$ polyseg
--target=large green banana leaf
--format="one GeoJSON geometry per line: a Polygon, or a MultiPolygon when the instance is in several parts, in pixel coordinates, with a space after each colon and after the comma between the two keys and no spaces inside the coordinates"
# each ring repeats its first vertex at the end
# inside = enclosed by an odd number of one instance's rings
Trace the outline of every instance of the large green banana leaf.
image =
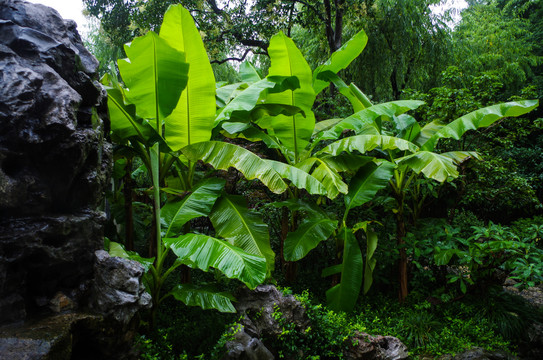
{"type": "Polygon", "coordinates": [[[270,246],[268,226],[263,222],[262,217],[255,213],[250,212],[247,208],[246,200],[241,196],[228,195],[224,194],[215,205],[210,215],[210,219],[215,229],[217,235],[227,240],[233,245],[238,247],[250,254],[256,255],[266,258],[268,273],[269,275],[274,268],[275,264],[275,255],[270,246]]]}
{"type": "Polygon", "coordinates": [[[261,80],[261,78],[254,66],[248,61],[245,61],[241,63],[240,67],[239,72],[242,82],[251,83],[253,83],[261,80]]]}
{"type": "Polygon", "coordinates": [[[350,311],[354,309],[362,285],[363,277],[363,260],[361,251],[357,241],[351,229],[344,227],[338,237],[344,242],[343,263],[340,283],[329,289],[326,293],[327,302],[329,308],[335,311],[350,311]]]}
{"type": "Polygon", "coordinates": [[[214,268],[220,270],[226,277],[233,279],[237,279],[246,284],[249,288],[253,289],[264,281],[267,273],[266,268],[266,261],[263,257],[247,253],[241,249],[232,245],[226,241],[214,238],[209,236],[197,234],[186,234],[176,238],[163,238],[164,244],[173,251],[180,260],[185,262],[190,266],[206,271],[210,268],[214,268]]]}
{"type": "Polygon", "coordinates": [[[283,193],[288,187],[281,177],[267,162],[251,152],[242,147],[224,142],[210,141],[193,144],[182,148],[182,153],[189,159],[193,161],[201,160],[205,163],[211,164],[215,169],[222,170],[226,170],[231,167],[235,168],[243,174],[247,179],[251,180],[257,178],[274,193],[283,193]]]}
{"type": "Polygon", "coordinates": [[[392,118],[421,106],[425,102],[413,100],[402,100],[374,105],[358,112],[346,118],[331,128],[316,136],[320,140],[336,139],[346,130],[354,130],[356,134],[367,125],[373,124],[380,117],[392,118]]]}
{"type": "Polygon", "coordinates": [[[310,218],[305,218],[296,231],[289,233],[284,243],[284,256],[286,261],[298,261],[304,257],[322,241],[326,241],[337,227],[338,222],[324,217],[308,217],[310,218]]]}
{"type": "Polygon", "coordinates": [[[359,56],[367,44],[368,38],[365,32],[362,30],[356,34],[339,49],[333,53],[326,63],[318,67],[313,73],[313,87],[315,91],[315,94],[319,94],[322,90],[328,86],[329,82],[318,79],[318,76],[321,72],[330,71],[336,75],[341,70],[346,68],[355,58],[359,56]]]}
{"type": "Polygon", "coordinates": [[[137,137],[140,142],[144,143],[152,137],[154,132],[149,124],[136,116],[136,109],[135,105],[125,102],[124,89],[116,82],[109,81],[108,76],[107,75],[103,77],[102,82],[106,87],[108,94],[108,107],[111,125],[111,131],[113,136],[120,141],[133,137],[137,137]]]}
{"type": "Polygon", "coordinates": [[[499,104],[483,108],[470,113],[459,118],[446,125],[438,126],[441,124],[431,123],[424,127],[420,132],[425,136],[415,140],[421,145],[422,150],[433,151],[439,139],[446,138],[451,138],[458,140],[467,131],[489,126],[501,119],[507,117],[515,117],[523,115],[531,111],[539,105],[538,100],[524,100],[499,104]],[[429,137],[426,141],[423,137],[429,137]],[[430,137],[431,131],[433,133],[430,137]]]}
{"type": "Polygon", "coordinates": [[[312,136],[314,136],[321,132],[325,131],[331,128],[338,123],[344,120],[345,119],[339,118],[335,118],[333,119],[329,119],[317,122],[315,125],[314,130],[312,136]]]}
{"type": "Polygon", "coordinates": [[[415,153],[420,149],[416,145],[406,140],[390,136],[378,135],[358,135],[345,138],[337,141],[327,146],[317,153],[317,155],[324,153],[327,153],[333,155],[337,155],[344,151],[351,153],[356,150],[363,154],[378,147],[382,150],[389,150],[393,149],[406,150],[415,153]]]}
{"type": "Polygon", "coordinates": [[[210,286],[199,287],[192,284],[179,284],[170,292],[177,300],[181,301],[188,306],[198,306],[204,310],[211,309],[215,309],[221,312],[227,312],[234,313],[236,310],[231,302],[236,300],[229,292],[219,292],[210,286]]]}
{"type": "Polygon", "coordinates": [[[163,237],[171,237],[179,235],[184,224],[195,218],[209,215],[217,199],[220,195],[225,185],[225,180],[218,178],[210,178],[197,185],[194,190],[181,201],[169,202],[164,205],[161,209],[161,215],[162,231],[163,237]]]}
{"type": "Polygon", "coordinates": [[[241,92],[224,107],[214,120],[214,127],[222,121],[229,120],[233,112],[249,112],[254,109],[263,92],[267,90],[273,89],[277,92],[281,92],[287,90],[294,90],[299,87],[299,80],[295,77],[274,77],[268,77],[252,84],[241,92]]]}
{"type": "Polygon", "coordinates": [[[366,294],[369,290],[373,282],[373,271],[375,268],[377,261],[374,256],[376,248],[377,248],[378,240],[377,234],[371,230],[366,228],[365,230],[366,236],[366,257],[364,274],[363,289],[363,293],[366,294]]]}
{"type": "Polygon", "coordinates": [[[219,109],[225,106],[236,96],[237,96],[240,91],[242,91],[248,87],[246,83],[237,83],[218,86],[219,85],[217,82],[216,93],[216,104],[219,109]]]}
{"type": "Polygon", "coordinates": [[[327,155],[321,155],[319,158],[329,167],[337,172],[354,172],[358,170],[358,169],[374,159],[373,157],[356,154],[352,153],[343,152],[337,156],[327,155]]]}
{"type": "Polygon", "coordinates": [[[326,196],[331,199],[333,199],[340,193],[346,194],[348,190],[347,184],[345,183],[335,167],[333,162],[329,162],[317,157],[311,157],[297,164],[297,167],[307,172],[310,172],[313,165],[317,164],[315,169],[310,174],[325,186],[326,192],[326,196]]]}
{"type": "Polygon", "coordinates": [[[293,185],[300,189],[305,189],[308,193],[316,195],[326,195],[326,189],[324,185],[318,180],[311,175],[304,171],[298,168],[281,162],[270,160],[264,160],[278,173],[283,177],[291,181],[293,185]]]}
{"type": "Polygon", "coordinates": [[[299,107],[304,111],[305,115],[299,114],[292,116],[288,116],[280,115],[273,118],[266,129],[271,132],[280,139],[284,146],[294,152],[295,156],[295,162],[297,162],[298,155],[308,144],[314,128],[315,122],[315,118],[311,109],[315,99],[315,94],[312,85],[312,73],[310,68],[303,56],[292,40],[281,32],[271,38],[268,50],[270,56],[271,64],[269,71],[269,76],[294,76],[298,77],[300,84],[300,88],[293,91],[286,91],[282,93],[273,94],[269,94],[266,100],[267,103],[272,103],[290,105],[299,107]]]}
{"type": "Polygon", "coordinates": [[[261,130],[255,127],[250,123],[228,122],[222,123],[222,127],[228,134],[223,134],[228,137],[232,134],[238,134],[233,137],[239,137],[244,138],[252,142],[263,141],[269,149],[275,148],[277,149],[280,148],[283,152],[287,150],[282,146],[277,138],[268,134],[261,130]]]}
{"type": "Polygon", "coordinates": [[[459,175],[456,164],[461,162],[468,157],[480,158],[476,152],[464,152],[458,151],[439,154],[434,152],[426,151],[419,151],[419,152],[400,158],[396,160],[398,166],[406,166],[413,170],[417,174],[421,172],[428,178],[430,178],[440,182],[444,182],[450,177],[455,178],[459,175]]]}
{"type": "Polygon", "coordinates": [[[128,89],[125,93],[127,100],[136,106],[136,113],[144,119],[155,120],[152,124],[156,131],[160,134],[162,120],[172,113],[178,102],[181,93],[187,84],[188,65],[185,61],[185,54],[170,46],[168,42],[161,38],[155,33],[151,31],[144,36],[136,38],[130,43],[124,46],[128,59],[119,59],[118,65],[122,78],[128,89]]]}
{"type": "Polygon", "coordinates": [[[174,48],[185,53],[187,62],[190,66],[188,74],[189,78],[186,88],[182,93],[178,103],[173,112],[166,121],[165,128],[165,138],[172,150],[176,151],[189,144],[210,140],[216,110],[215,87],[215,79],[200,33],[196,27],[193,19],[188,10],[179,5],[171,5],[165,14],[160,33],[160,37],[166,40],[174,48]]]}
{"type": "Polygon", "coordinates": [[[385,161],[380,164],[380,165],[370,162],[360,168],[351,180],[349,184],[349,190],[344,199],[346,209],[345,214],[355,207],[360,206],[373,199],[376,193],[387,186],[389,181],[393,174],[395,166],[395,164],[385,161]]]}

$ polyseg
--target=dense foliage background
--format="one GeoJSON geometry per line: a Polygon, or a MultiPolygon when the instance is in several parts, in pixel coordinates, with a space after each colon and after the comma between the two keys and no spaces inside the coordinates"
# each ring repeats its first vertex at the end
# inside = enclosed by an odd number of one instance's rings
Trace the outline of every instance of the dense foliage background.
{"type": "MultiPolygon", "coordinates": [[[[441,180],[426,175],[396,172],[388,185],[376,186],[369,200],[354,204],[342,187],[363,188],[357,181],[363,169],[378,178],[377,170],[359,166],[352,171],[337,171],[335,196],[307,186],[291,186],[287,197],[227,166],[195,164],[196,153],[168,154],[144,136],[138,139],[115,131],[111,137],[117,142],[114,184],[109,200],[111,216],[107,235],[119,254],[140,253],[142,262],[153,268],[154,299],[161,299],[162,287],[180,289],[176,283],[211,283],[224,289],[234,289],[241,284],[227,272],[197,272],[195,263],[179,264],[165,254],[157,265],[142,258],[161,257],[161,251],[181,246],[168,239],[170,228],[192,236],[218,236],[235,243],[235,236],[217,216],[218,210],[242,213],[258,231],[268,232],[269,248],[259,250],[269,271],[265,281],[281,285],[286,292],[294,292],[306,306],[320,336],[331,340],[326,344],[319,342],[304,344],[304,354],[324,354],[323,347],[333,344],[328,358],[339,357],[346,336],[358,330],[396,336],[406,343],[414,356],[433,356],[457,352],[471,346],[517,351],[529,323],[540,320],[538,313],[522,300],[501,289],[505,278],[515,281],[518,288],[538,286],[543,279],[543,109],[539,107],[530,112],[502,116],[492,124],[464,134],[460,139],[444,138],[428,152],[435,154],[462,151],[466,154],[458,164],[458,174],[441,180]],[[362,283],[363,293],[353,305],[355,316],[344,316],[340,295],[325,290],[342,282],[348,271],[321,279],[323,269],[339,265],[349,257],[348,244],[360,245],[364,260],[359,269],[371,277],[362,283]],[[172,213],[171,199],[177,196],[193,199],[204,194],[210,208],[176,225],[177,214],[157,222],[156,207],[172,213]],[[289,254],[287,233],[310,232],[308,218],[319,225],[316,231],[328,241],[317,242],[300,257],[289,254]],[[410,295],[397,283],[398,263],[403,264],[410,295]],[[170,266],[174,279],[159,274],[170,266]],[[162,160],[155,173],[152,154],[162,160]],[[207,177],[209,181],[202,185],[193,180],[207,177]],[[159,229],[169,224],[163,235],[159,229]]],[[[442,2],[432,0],[238,1],[110,0],[84,0],[89,14],[100,21],[87,44],[101,63],[101,72],[108,75],[106,83],[123,93],[116,79],[124,70],[115,61],[128,56],[123,45],[151,30],[159,31],[169,5],[181,3],[192,15],[209,57],[217,85],[217,114],[242,91],[269,75],[285,76],[275,64],[279,41],[288,49],[297,47],[310,68],[300,67],[299,73],[308,76],[351,39],[361,41],[360,29],[367,35],[366,49],[345,68],[336,69],[344,83],[354,85],[365,94],[362,108],[399,100],[423,100],[424,105],[412,102],[401,112],[377,115],[380,136],[392,135],[415,142],[408,133],[416,127],[431,130],[431,123],[444,126],[471,112],[502,102],[543,98],[543,2],[526,0],[471,0],[459,14],[452,10],[437,14],[442,2]],[[280,31],[293,40],[293,45],[276,34],[280,31]]],[[[173,358],[216,355],[235,317],[186,306],[168,297],[141,328],[141,344],[144,358],[173,358]],[[187,337],[200,347],[185,348],[187,337]]],[[[259,129],[282,140],[272,146],[269,138],[248,133],[248,126],[236,133],[216,128],[211,139],[239,146],[263,158],[295,166],[305,162],[300,146],[281,137],[279,128],[257,122],[259,129]]],[[[300,100],[276,109],[259,109],[272,115],[297,117],[314,113],[318,129],[326,129],[329,120],[347,118],[358,110],[336,80],[333,86],[325,85],[310,104],[300,100]]],[[[310,139],[311,158],[328,159],[320,152],[334,141],[352,136],[352,127],[336,133],[337,138],[310,139]]],[[[366,155],[388,162],[403,159],[408,151],[398,145],[390,150],[371,148],[366,155]]],[[[291,357],[301,335],[291,331],[276,346],[291,357]]],[[[302,75],[297,75],[301,80],[297,87],[284,78],[266,84],[266,89],[279,88],[305,92],[302,75]]],[[[237,277],[249,287],[257,280],[237,277]]],[[[184,300],[181,290],[171,292],[177,300],[184,300]]]]}

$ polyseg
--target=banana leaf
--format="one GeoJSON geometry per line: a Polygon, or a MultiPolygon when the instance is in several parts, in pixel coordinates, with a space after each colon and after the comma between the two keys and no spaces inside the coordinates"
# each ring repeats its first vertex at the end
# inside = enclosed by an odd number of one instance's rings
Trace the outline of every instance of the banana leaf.
{"type": "Polygon", "coordinates": [[[280,176],[267,162],[248,150],[236,145],[223,142],[212,141],[208,141],[190,145],[183,148],[182,153],[189,159],[193,161],[201,160],[205,163],[211,164],[215,169],[226,170],[231,167],[235,168],[239,171],[249,180],[257,178],[274,193],[283,193],[287,188],[287,186],[280,176]]]}
{"type": "Polygon", "coordinates": [[[193,191],[182,200],[171,202],[167,202],[161,209],[162,237],[171,237],[179,235],[184,224],[195,218],[209,215],[217,199],[220,195],[225,185],[225,180],[218,178],[211,178],[205,180],[194,188],[193,191]]]}
{"type": "Polygon", "coordinates": [[[291,181],[293,185],[300,189],[305,189],[309,194],[320,195],[326,195],[326,189],[324,185],[318,180],[314,177],[306,172],[296,167],[280,162],[272,160],[264,160],[278,173],[283,177],[291,181]]]}
{"type": "Polygon", "coordinates": [[[394,117],[416,108],[423,104],[423,101],[407,100],[401,100],[380,104],[374,105],[358,112],[346,118],[321,134],[317,134],[317,139],[321,140],[338,139],[341,134],[346,130],[353,130],[357,135],[364,126],[372,124],[380,117],[385,117],[391,119],[394,117]]]}
{"type": "Polygon", "coordinates": [[[519,101],[504,103],[483,108],[472,112],[457,119],[446,125],[438,126],[440,125],[432,122],[420,131],[425,134],[425,137],[429,137],[426,141],[423,137],[415,140],[421,145],[422,150],[433,151],[439,139],[446,138],[451,138],[458,140],[467,131],[489,126],[501,119],[507,117],[517,117],[525,114],[536,108],[539,104],[538,100],[525,100],[519,101]],[[429,131],[424,131],[431,128],[433,133],[431,136],[429,131]]]}
{"type": "Polygon", "coordinates": [[[430,178],[440,182],[444,182],[450,178],[455,178],[459,175],[456,164],[460,163],[469,157],[479,158],[478,154],[474,152],[463,152],[459,151],[440,154],[428,151],[419,151],[419,152],[400,158],[396,160],[398,166],[406,166],[408,167],[418,174],[422,172],[427,178],[430,178]]]}
{"type": "Polygon", "coordinates": [[[274,135],[278,137],[286,148],[294,152],[295,162],[297,162],[297,154],[303,151],[308,144],[314,128],[315,122],[315,117],[311,110],[315,98],[315,94],[312,85],[312,73],[310,68],[303,56],[292,40],[281,32],[271,38],[268,50],[270,56],[271,64],[269,71],[269,76],[296,76],[299,80],[300,88],[293,91],[287,91],[275,94],[269,94],[265,103],[292,105],[300,108],[305,112],[305,117],[300,114],[289,116],[279,115],[270,120],[269,124],[265,129],[272,129],[274,135]]]}
{"type": "Polygon", "coordinates": [[[165,138],[172,150],[176,151],[189,144],[210,140],[215,116],[216,105],[215,92],[215,78],[199,31],[196,27],[190,12],[180,5],[171,5],[164,16],[160,31],[160,37],[165,39],[171,46],[186,54],[186,62],[190,65],[188,73],[188,82],[172,114],[166,119],[165,128],[165,138]]]}
{"type": "Polygon", "coordinates": [[[373,199],[376,193],[387,186],[389,181],[393,174],[395,165],[389,162],[384,161],[380,165],[370,162],[361,167],[349,183],[349,190],[344,199],[346,211],[345,212],[345,218],[351,209],[360,206],[373,199]]]}
{"type": "Polygon", "coordinates": [[[288,233],[284,243],[284,256],[286,261],[298,261],[304,257],[321,242],[327,240],[337,227],[338,222],[327,218],[310,217],[304,219],[296,231],[288,233]]]}
{"type": "Polygon", "coordinates": [[[187,86],[188,76],[188,65],[185,61],[185,54],[172,47],[167,41],[161,38],[155,33],[151,31],[144,36],[136,38],[130,43],[124,46],[128,59],[119,59],[118,65],[122,78],[128,89],[125,93],[127,101],[136,105],[136,114],[145,119],[154,120],[151,124],[157,132],[161,134],[161,125],[163,120],[172,113],[178,102],[182,91],[187,86]]]}
{"type": "Polygon", "coordinates": [[[363,279],[363,260],[361,251],[357,241],[351,229],[347,228],[343,228],[339,235],[340,239],[344,244],[342,270],[340,283],[329,289],[326,293],[327,302],[329,308],[335,311],[343,311],[348,312],[353,310],[359,295],[363,279]]]}
{"type": "Polygon", "coordinates": [[[200,287],[192,284],[178,284],[170,293],[177,300],[181,301],[188,306],[197,306],[205,310],[211,309],[215,309],[221,312],[235,313],[236,310],[231,302],[236,300],[229,292],[218,292],[213,287],[205,286],[200,287]]]}
{"type": "Polygon", "coordinates": [[[394,150],[392,149],[406,150],[413,153],[417,152],[419,149],[416,145],[406,140],[390,136],[378,135],[358,135],[341,139],[327,146],[317,153],[317,155],[324,153],[327,153],[335,156],[344,151],[350,153],[356,150],[363,154],[372,150],[378,147],[382,150],[394,150]]]}
{"type": "Polygon", "coordinates": [[[319,94],[322,90],[328,86],[329,82],[319,79],[319,74],[326,71],[329,71],[336,75],[341,70],[346,68],[355,58],[359,56],[367,44],[368,38],[365,32],[362,30],[356,34],[339,49],[333,53],[326,63],[318,67],[315,70],[313,74],[313,87],[315,91],[315,94],[319,94]]]}
{"type": "Polygon", "coordinates": [[[215,205],[210,215],[210,219],[215,229],[217,235],[227,240],[231,244],[240,248],[250,254],[256,255],[266,258],[268,276],[274,268],[275,264],[275,255],[270,245],[268,226],[263,221],[261,216],[248,210],[245,198],[241,196],[228,195],[224,194],[215,205]]]}
{"type": "Polygon", "coordinates": [[[163,238],[165,246],[171,249],[180,260],[185,262],[191,267],[200,269],[207,272],[211,267],[220,270],[223,274],[229,278],[239,280],[246,284],[249,288],[253,289],[264,281],[266,276],[266,262],[265,258],[248,253],[239,248],[232,245],[226,241],[208,236],[197,234],[186,234],[176,238],[163,238]]]}

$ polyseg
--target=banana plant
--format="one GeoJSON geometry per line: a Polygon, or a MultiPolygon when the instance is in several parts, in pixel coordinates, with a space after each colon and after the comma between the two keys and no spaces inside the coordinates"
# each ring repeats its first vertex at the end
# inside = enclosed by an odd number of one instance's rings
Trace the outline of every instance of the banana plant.
{"type": "MultiPolygon", "coordinates": [[[[406,217],[406,198],[411,186],[419,175],[441,183],[452,180],[459,176],[458,165],[469,158],[481,159],[479,155],[472,151],[461,151],[439,152],[437,145],[440,139],[450,138],[458,140],[469,130],[475,130],[489,126],[504,118],[522,116],[538,106],[538,100],[525,100],[494,105],[474,111],[447,124],[435,121],[422,127],[412,116],[392,114],[391,109],[398,105],[403,106],[403,102],[394,102],[371,106],[341,121],[319,134],[322,139],[334,139],[340,132],[353,131],[354,135],[328,145],[321,152],[331,155],[337,155],[344,151],[372,149],[376,141],[380,141],[386,160],[397,165],[389,182],[396,205],[394,211],[397,223],[397,245],[400,253],[399,266],[399,276],[400,280],[399,297],[402,302],[408,294],[407,280],[407,256],[404,245],[407,224],[406,217]],[[373,109],[386,109],[390,110],[387,116],[373,117],[373,109]],[[390,123],[388,131],[383,121],[390,123]],[[393,147],[388,146],[393,143],[393,147]]],[[[415,199],[416,206],[422,206],[422,200],[415,199]]]]}
{"type": "MultiPolygon", "coordinates": [[[[347,67],[351,61],[361,53],[367,41],[366,35],[362,30],[334,54],[328,61],[313,72],[291,39],[280,33],[272,38],[268,50],[271,62],[269,76],[297,76],[300,84],[298,89],[276,94],[270,94],[263,100],[267,103],[278,103],[301,108],[303,113],[287,116],[261,116],[255,119],[225,119],[220,125],[227,136],[239,137],[254,141],[263,141],[268,147],[277,151],[277,160],[267,160],[279,174],[290,180],[293,187],[288,193],[291,201],[281,202],[291,213],[283,211],[282,228],[290,231],[282,231],[281,256],[284,268],[307,255],[309,251],[330,237],[337,237],[338,248],[344,248],[345,241],[351,239],[346,224],[329,218],[321,213],[307,210],[312,207],[308,201],[303,202],[305,206],[299,206],[303,194],[297,189],[304,189],[309,195],[324,196],[334,200],[340,193],[347,194],[350,188],[341,175],[344,171],[353,173],[372,160],[363,154],[376,148],[416,151],[416,147],[402,139],[391,137],[375,137],[371,143],[341,140],[342,131],[329,131],[345,124],[365,122],[370,123],[382,117],[398,116],[419,106],[423,102],[411,101],[396,102],[386,106],[372,106],[365,96],[353,84],[346,86],[337,75],[338,71],[347,67]],[[350,101],[356,113],[347,119],[331,119],[316,123],[312,109],[316,94],[325,89],[331,80],[350,101]],[[322,140],[337,140],[328,147],[339,149],[333,154],[317,150],[322,140]],[[300,211],[305,214],[304,220],[297,224],[300,211]]],[[[244,66],[245,79],[257,79],[258,75],[251,66],[244,66]]],[[[346,265],[344,269],[352,269],[352,265],[346,265]]],[[[351,255],[343,259],[354,259],[351,255]]],[[[287,276],[293,272],[287,270],[287,276]]],[[[344,310],[350,306],[341,306],[344,310]]]]}
{"type": "MultiPolygon", "coordinates": [[[[114,243],[115,254],[134,258],[144,264],[149,271],[145,279],[153,298],[153,314],[165,297],[172,296],[188,304],[234,312],[231,295],[213,290],[209,287],[197,287],[191,284],[180,284],[166,294],[162,290],[165,281],[174,270],[182,265],[205,271],[214,269],[253,288],[262,282],[270,273],[274,263],[274,254],[270,247],[267,226],[253,214],[249,213],[242,199],[224,194],[224,181],[212,178],[196,183],[196,163],[200,160],[211,164],[217,169],[236,168],[249,179],[259,179],[273,192],[281,193],[288,188],[282,177],[272,166],[244,148],[232,144],[210,141],[216,115],[215,82],[209,61],[200,35],[189,12],[179,5],[168,8],[159,35],[152,31],[126,45],[127,59],[119,61],[119,70],[126,89],[111,75],[102,80],[108,86],[112,139],[127,146],[143,160],[151,179],[151,196],[154,205],[155,253],[152,261],[122,250],[114,243]],[[201,216],[209,216],[214,224],[217,237],[187,232],[189,220],[201,216]],[[166,257],[172,252],[177,258],[170,267],[165,268],[166,257]]],[[[297,79],[292,77],[274,77],[260,80],[249,99],[235,99],[226,114],[261,112],[272,114],[298,114],[302,109],[292,106],[256,103],[262,92],[277,92],[298,87],[297,79]]]]}

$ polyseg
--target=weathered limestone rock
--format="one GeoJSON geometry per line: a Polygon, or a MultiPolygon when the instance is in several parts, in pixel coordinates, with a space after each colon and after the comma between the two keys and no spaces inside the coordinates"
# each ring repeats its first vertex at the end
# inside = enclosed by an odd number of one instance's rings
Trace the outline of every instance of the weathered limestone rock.
{"type": "Polygon", "coordinates": [[[142,280],[144,269],[142,265],[135,261],[130,260],[117,257],[110,257],[106,251],[96,250],[95,276],[92,289],[91,304],[92,308],[105,316],[111,316],[117,321],[122,324],[128,324],[139,309],[151,307],[151,296],[145,290],[142,280]]]}
{"type": "Polygon", "coordinates": [[[51,302],[60,291],[67,299],[63,302],[73,302],[73,307],[87,298],[87,288],[93,272],[94,251],[102,247],[104,214],[98,210],[108,181],[110,162],[110,146],[102,140],[109,130],[105,92],[97,80],[98,62],[84,47],[73,21],[65,21],[51,8],[18,0],[0,0],[0,325],[25,319],[50,310],[51,302]]]}
{"type": "Polygon", "coordinates": [[[365,333],[358,332],[352,337],[353,345],[345,353],[345,358],[351,360],[357,359],[366,360],[397,360],[406,359],[408,356],[408,351],[406,346],[397,338],[390,336],[372,336],[365,333]]]}

